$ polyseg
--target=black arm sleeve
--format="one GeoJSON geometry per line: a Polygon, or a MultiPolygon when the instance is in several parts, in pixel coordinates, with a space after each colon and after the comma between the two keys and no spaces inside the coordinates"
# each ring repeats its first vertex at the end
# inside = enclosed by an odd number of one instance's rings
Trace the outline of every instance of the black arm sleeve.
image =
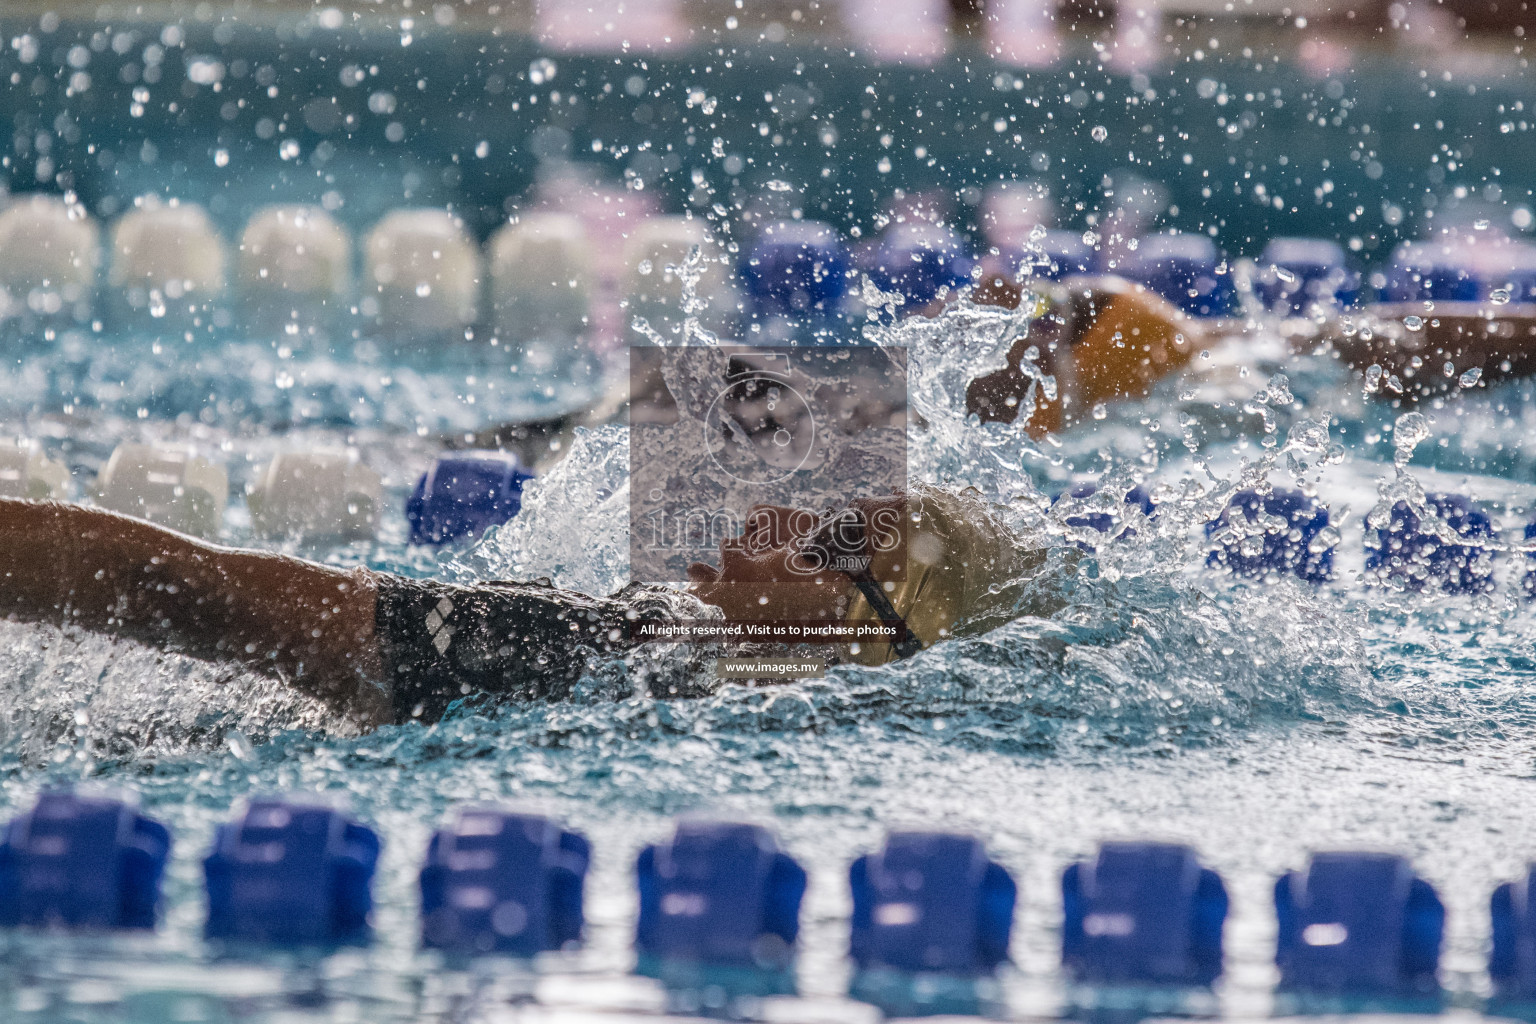
{"type": "Polygon", "coordinates": [[[662,589],[633,586],[608,599],[555,588],[545,580],[530,583],[498,582],[464,586],[386,575],[380,581],[376,607],[376,629],[397,722],[438,720],[453,701],[476,695],[523,700],[565,697],[592,657],[632,648],[631,623],[639,621],[671,621],[680,595],[662,589]]]}

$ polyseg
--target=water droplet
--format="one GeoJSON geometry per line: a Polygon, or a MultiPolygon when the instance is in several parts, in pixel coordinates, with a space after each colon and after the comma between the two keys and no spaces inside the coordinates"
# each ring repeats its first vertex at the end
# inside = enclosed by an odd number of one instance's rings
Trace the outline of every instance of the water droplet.
{"type": "Polygon", "coordinates": [[[238,729],[232,729],[226,735],[226,743],[231,753],[240,760],[249,760],[254,752],[252,744],[238,729]]]}
{"type": "Polygon", "coordinates": [[[529,69],[529,79],[532,84],[539,85],[554,79],[557,73],[557,66],[555,62],[547,58],[540,58],[531,63],[529,69]]]}
{"type": "Polygon", "coordinates": [[[1272,376],[1261,399],[1266,403],[1274,406],[1291,404],[1295,401],[1294,396],[1289,387],[1289,379],[1285,374],[1277,373],[1272,376]]]}
{"type": "Polygon", "coordinates": [[[1459,386],[1462,388],[1470,388],[1476,385],[1480,380],[1482,373],[1482,367],[1474,367],[1464,372],[1459,378],[1459,386]]]}
{"type": "Polygon", "coordinates": [[[1424,322],[1422,318],[1416,315],[1409,315],[1403,319],[1404,326],[1410,331],[1416,332],[1422,329],[1424,322]]]}
{"type": "Polygon", "coordinates": [[[1108,413],[1107,406],[1103,403],[1097,403],[1092,407],[1091,414],[1094,420],[1103,420],[1107,418],[1108,413]]]}
{"type": "Polygon", "coordinates": [[[1108,138],[1108,132],[1107,128],[1101,125],[1096,125],[1091,130],[1091,136],[1094,141],[1102,143],[1108,138]]]}
{"type": "Polygon", "coordinates": [[[286,161],[297,158],[300,152],[300,146],[297,140],[291,139],[286,139],[280,144],[279,151],[280,158],[286,161]]]}
{"type": "Polygon", "coordinates": [[[1511,299],[1511,291],[1507,288],[1497,288],[1490,295],[1490,302],[1494,305],[1503,305],[1508,303],[1511,299]]]}
{"type": "Polygon", "coordinates": [[[430,284],[426,282],[420,282],[415,289],[416,296],[424,298],[428,297],[432,294],[432,289],[430,284]]]}
{"type": "Polygon", "coordinates": [[[1317,533],[1308,544],[1309,553],[1320,554],[1338,545],[1342,538],[1340,532],[1332,526],[1326,526],[1317,533]]]}
{"type": "Polygon", "coordinates": [[[776,192],[786,192],[791,191],[793,187],[789,182],[778,179],[771,179],[766,184],[766,188],[771,191],[776,192]]]}
{"type": "Polygon", "coordinates": [[[653,263],[649,260],[642,260],[637,266],[637,272],[641,275],[650,275],[653,271],[653,263]]]}
{"type": "Polygon", "coordinates": [[[1286,449],[1297,450],[1310,454],[1326,452],[1331,440],[1329,426],[1325,420],[1315,419],[1301,419],[1291,426],[1287,439],[1286,449]]]}
{"type": "Polygon", "coordinates": [[[214,162],[216,166],[221,168],[228,165],[230,158],[228,150],[224,149],[217,149],[214,155],[214,162]]]}
{"type": "Polygon", "coordinates": [[[1411,458],[1416,447],[1431,434],[1428,420],[1422,413],[1410,412],[1399,417],[1396,421],[1393,434],[1396,453],[1396,462],[1400,465],[1406,464],[1411,458]]]}

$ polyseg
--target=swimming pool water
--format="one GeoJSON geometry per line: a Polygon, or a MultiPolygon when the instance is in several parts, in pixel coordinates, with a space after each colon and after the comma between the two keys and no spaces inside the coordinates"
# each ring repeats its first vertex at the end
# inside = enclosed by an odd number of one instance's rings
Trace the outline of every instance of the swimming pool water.
{"type": "MultiPolygon", "coordinates": [[[[1053,547],[1054,576],[1026,597],[1048,611],[886,668],[840,667],[823,680],[672,702],[637,695],[637,679],[688,667],[678,650],[647,650],[595,674],[569,702],[465,710],[443,722],[350,735],[320,709],[269,680],[91,636],[0,621],[0,815],[10,817],[48,782],[128,787],[178,838],[156,935],[123,939],[0,936],[0,1019],[24,1021],[418,1021],[661,1012],[658,989],[632,978],[633,857],[686,810],[767,821],[811,873],[799,970],[802,997],[763,1008],[773,1021],[870,1020],[870,1010],[844,1000],[848,863],[900,824],[976,831],[1022,883],[1006,1002],[1013,1017],[1058,1012],[1059,871],[1107,837],[1156,837],[1192,842],[1233,890],[1221,1008],[1232,1017],[1266,1014],[1274,979],[1271,880],[1318,848],[1353,846],[1406,851],[1450,908],[1443,978],[1456,1013],[1472,1015],[1486,989],[1487,895],[1536,856],[1536,830],[1525,811],[1536,775],[1534,610],[1517,587],[1526,552],[1502,552],[1499,590],[1480,598],[1398,595],[1357,579],[1362,522],[1393,470],[1395,423],[1405,410],[1363,395],[1359,381],[1326,355],[1296,355],[1266,322],[1210,348],[1183,377],[1045,443],[964,420],[957,398],[978,363],[995,357],[1009,314],[965,308],[874,334],[914,352],[913,400],[928,426],[911,437],[913,480],[979,488],[1053,547]],[[201,858],[213,829],[241,798],[280,790],[341,795],[384,837],[373,947],[317,960],[274,954],[229,960],[202,942],[201,858]],[[454,973],[417,951],[416,876],[429,832],[452,804],[516,800],[559,814],[593,839],[586,948],[552,961],[537,983],[493,967],[454,973]],[[1199,528],[1256,465],[1278,483],[1307,480],[1345,517],[1338,580],[1322,588],[1236,581],[1206,568],[1199,528]],[[1132,541],[1082,556],[1044,496],[1078,479],[1152,486],[1164,512],[1132,541]]],[[[528,490],[522,515],[475,546],[432,551],[405,545],[404,494],[445,442],[498,421],[568,407],[575,395],[530,391],[491,357],[400,358],[370,346],[308,349],[227,327],[214,338],[97,329],[7,340],[0,403],[2,429],[36,438],[75,470],[77,494],[122,439],[188,439],[228,461],[235,495],[281,445],[352,445],[383,475],[390,508],[376,542],[287,549],[331,562],[462,580],[548,575],[564,585],[607,592],[625,581],[627,436],[616,424],[579,434],[567,459],[528,490]]],[[[114,81],[152,39],[94,59],[99,86],[55,124],[12,95],[24,135],[58,127],[52,159],[103,217],[146,188],[208,201],[227,228],[261,201],[341,198],[348,223],[365,226],[394,204],[453,202],[487,227],[536,171],[521,138],[535,114],[497,120],[492,78],[516,78],[537,54],[517,41],[488,63],[421,39],[416,50],[469,69],[462,81],[411,94],[412,59],[383,68],[403,113],[371,117],[348,149],[292,110],[302,82],[269,104],[252,79],[195,97],[187,131],[162,103],[142,123],[114,81]],[[384,144],[385,123],[422,119],[424,150],[453,166],[384,144]],[[305,155],[302,166],[259,134],[287,110],[305,155]],[[237,91],[254,103],[229,126],[218,111],[237,91]],[[496,139],[494,170],[469,160],[484,139],[496,139]],[[212,173],[221,138],[233,148],[233,172],[212,173]],[[461,94],[463,117],[438,117],[461,94]]],[[[1156,154],[1191,227],[1222,220],[1236,240],[1269,225],[1271,207],[1224,197],[1243,172],[1214,158],[1229,140],[1216,108],[1246,89],[1266,96],[1284,70],[1229,67],[1193,82],[1159,79],[1147,107],[1107,101],[1076,79],[1026,87],[965,69],[971,92],[955,115],[983,126],[1055,89],[1078,121],[1090,107],[1119,147],[1148,118],[1198,123],[1194,148],[1222,179],[1213,198],[1171,147],[1156,154]]],[[[1517,383],[1470,388],[1424,413],[1429,436],[1411,450],[1413,473],[1497,506],[1508,526],[1534,513],[1536,389],[1517,383]]],[[[639,66],[600,70],[597,59],[568,63],[555,83],[618,81],[609,104],[549,143],[578,149],[598,137],[675,202],[689,201],[688,167],[629,153],[657,116],[689,109],[681,63],[626,91],[639,66]]],[[[1334,227],[1350,202],[1370,193],[1372,156],[1326,172],[1319,161],[1353,149],[1343,82],[1311,83],[1264,115],[1274,134],[1295,134],[1297,196],[1340,182],[1299,216],[1334,227]]],[[[771,150],[754,128],[768,117],[752,96],[722,113],[738,167],[815,183],[826,155],[807,122],[775,121],[790,143],[771,150]]],[[[883,69],[869,85],[820,79],[826,106],[873,108],[869,124],[841,122],[849,150],[873,154],[882,119],[913,105],[923,86],[907,72],[883,69]]],[[[1389,195],[1402,200],[1431,170],[1432,136],[1410,134],[1381,67],[1348,83],[1350,102],[1377,104],[1409,171],[1389,195]]],[[[917,149],[957,167],[968,146],[936,118],[906,128],[895,172],[908,185],[957,184],[917,149]]],[[[1084,132],[1043,144],[1063,182],[1063,207],[1121,160],[1084,132]]],[[[807,207],[850,224],[868,219],[877,190],[835,179],[810,188],[807,207]]],[[[1383,253],[1405,223],[1374,204],[1358,231],[1383,253]]],[[[235,45],[277,56],[318,44],[261,30],[235,45]]],[[[1475,167],[1514,166],[1515,132],[1470,155],[1475,167]]],[[[1518,79],[1470,94],[1463,115],[1525,93],[1518,79]]],[[[233,501],[223,539],[252,544],[248,515],[233,501]]],[[[11,170],[17,188],[39,185],[36,152],[11,170]]],[[[709,163],[720,197],[740,201],[744,185],[709,163]]],[[[979,181],[1016,157],[1000,150],[971,167],[979,181]]]]}
{"type": "MultiPolygon", "coordinates": [[[[786,1019],[859,1018],[868,1011],[845,1001],[846,864],[895,824],[975,830],[1019,877],[1023,893],[1007,995],[1014,1015],[1051,1014],[1057,1005],[1058,871],[1106,837],[1153,836],[1193,842],[1233,889],[1223,1009],[1236,1015],[1266,1012],[1273,979],[1271,881],[1315,848],[1359,846],[1407,851],[1450,908],[1444,979],[1456,1002],[1472,1005],[1485,988],[1486,897],[1536,852],[1536,830],[1521,811],[1532,779],[1532,612],[1512,582],[1524,553],[1504,555],[1504,587],[1485,599],[1397,595],[1364,586],[1347,571],[1325,588],[1234,581],[1204,568],[1198,516],[1214,498],[1176,493],[1190,481],[1220,491],[1192,462],[1178,417],[1198,425],[1214,477],[1234,480],[1242,459],[1271,458],[1277,484],[1291,473],[1263,444],[1265,408],[1282,440],[1300,420],[1328,420],[1343,450],[1291,445],[1323,492],[1357,501],[1341,546],[1357,549],[1373,477],[1384,473],[1394,412],[1360,400],[1358,383],[1325,357],[1284,358],[1292,402],[1281,402],[1262,334],[1234,340],[1247,354],[1213,352],[1209,369],[1046,445],[961,421],[940,385],[1006,314],[969,309],[880,331],[879,338],[912,346],[915,401],[941,445],[913,438],[912,476],[995,491],[1023,522],[1042,521],[1037,487],[1108,467],[1160,486],[1164,524],[1077,562],[1064,546],[1052,556],[1061,575],[1033,596],[1060,609],[941,647],[899,667],[835,669],[826,680],[670,702],[634,696],[634,679],[681,656],[648,651],[587,681],[572,701],[469,711],[431,727],[408,725],[350,737],[281,685],[170,655],[36,626],[1,624],[6,715],[0,735],[0,807],[12,814],[46,781],[87,781],[131,788],[178,836],[159,933],[128,941],[10,938],[3,997],[18,1019],[450,1020],[454,984],[483,988],[485,1020],[521,982],[447,973],[417,950],[415,876],[430,828],[457,802],[510,799],[558,812],[594,840],[587,948],[554,964],[538,989],[552,1006],[660,1008],[650,983],[626,979],[634,906],[630,869],[638,847],[667,833],[671,815],[695,809],[768,821],[811,872],[799,973],[803,997],[772,1010],[786,1019]],[[274,956],[234,966],[203,945],[200,860],[212,828],[245,795],[311,790],[343,795],[384,836],[374,947],[305,966],[274,956]]],[[[625,433],[616,425],[582,433],[568,458],[527,493],[524,515],[471,549],[407,550],[399,519],[374,543],[308,554],[461,579],[549,573],[562,583],[606,590],[623,577],[625,433]]],[[[198,433],[238,467],[258,462],[280,438],[287,409],[256,401],[247,417],[168,424],[135,409],[221,375],[202,364],[167,361],[112,383],[113,399],[63,408],[18,388],[3,399],[13,429],[74,438],[69,461],[83,468],[125,435],[198,433]]],[[[297,358],[293,403],[361,393],[377,421],[363,427],[320,416],[304,420],[302,437],[355,443],[385,474],[393,505],[438,447],[416,424],[441,421],[446,378],[424,375],[422,388],[380,389],[377,371],[297,358]]],[[[1476,497],[1523,511],[1529,492],[1523,439],[1498,425],[1530,414],[1527,389],[1478,388],[1429,413],[1431,433],[1415,455],[1476,497]]],[[[38,355],[27,373],[63,372],[58,354],[38,355]]],[[[249,541],[237,510],[227,538],[249,541]]]]}

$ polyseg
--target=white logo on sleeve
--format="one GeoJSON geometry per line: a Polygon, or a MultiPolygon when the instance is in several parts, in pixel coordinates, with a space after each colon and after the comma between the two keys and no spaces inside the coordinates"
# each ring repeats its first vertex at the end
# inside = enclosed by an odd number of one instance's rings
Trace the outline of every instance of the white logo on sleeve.
{"type": "Polygon", "coordinates": [[[454,628],[446,624],[446,618],[453,611],[454,605],[448,598],[444,596],[426,617],[425,622],[427,629],[439,654],[445,654],[454,633],[454,628]]]}

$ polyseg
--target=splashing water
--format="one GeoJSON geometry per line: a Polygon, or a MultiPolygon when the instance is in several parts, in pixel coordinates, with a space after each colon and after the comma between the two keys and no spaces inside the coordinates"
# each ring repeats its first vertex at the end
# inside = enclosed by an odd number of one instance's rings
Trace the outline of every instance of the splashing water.
{"type": "MultiPolygon", "coordinates": [[[[592,933],[583,971],[623,973],[633,926],[629,865],[639,844],[665,832],[667,814],[702,808],[739,816],[768,816],[815,878],[806,920],[805,991],[826,998],[841,992],[843,871],[892,822],[978,830],[1011,866],[1055,870],[1105,835],[1154,833],[1192,841],[1235,880],[1233,957],[1253,965],[1265,959],[1266,878],[1320,844],[1401,846],[1457,885],[1458,906],[1484,901],[1488,882],[1526,853],[1530,837],[1507,817],[1536,748],[1525,675],[1532,626],[1512,604],[1437,602],[1432,615],[1404,597],[1351,587],[1233,581],[1204,570],[1204,527],[1241,488],[1315,487],[1329,474],[1355,473],[1333,423],[1359,432],[1358,384],[1307,367],[1259,375],[1226,405],[1159,392],[1142,405],[1116,404],[1089,430],[1035,443],[1016,426],[981,423],[964,410],[965,384],[1001,364],[1028,326],[1017,313],[959,302],[938,318],[886,323],[897,301],[864,289],[876,314],[865,340],[907,348],[911,397],[909,470],[912,482],[978,491],[1030,544],[1046,549],[1047,571],[1008,594],[1018,615],[980,635],[955,638],[899,665],[834,667],[825,678],[764,689],[717,685],[699,665],[707,651],[660,648],[594,669],[571,701],[466,711],[441,723],[349,736],[278,683],[99,638],[5,622],[3,760],[6,803],[15,808],[46,778],[128,780],[188,843],[172,872],[170,936],[192,948],[201,925],[197,849],[234,800],[256,791],[341,790],[388,837],[380,884],[380,941],[362,988],[416,983],[414,884],[427,829],[452,802],[514,798],[566,814],[602,851],[590,886],[592,933]],[[1059,485],[1073,465],[1093,465],[1094,494],[1050,502],[1040,483],[1059,485]],[[713,691],[690,701],[651,698],[640,681],[670,675],[713,691]],[[1137,483],[1150,487],[1158,507],[1150,518],[1122,498],[1137,483]],[[1094,512],[1112,516],[1116,539],[1068,521],[1094,512]]],[[[438,561],[392,552],[381,560],[460,581],[541,576],[581,590],[608,593],[628,581],[628,429],[577,430],[566,458],[526,487],[522,514],[474,547],[438,561]]],[[[1415,499],[1411,460],[1433,452],[1430,416],[1409,412],[1387,434],[1396,455],[1384,497],[1415,499]]],[[[1028,907],[1018,932],[1022,960],[1054,964],[1055,919],[1028,907]]],[[[1476,970],[1483,951],[1482,917],[1461,914],[1448,947],[1454,970],[1476,970]]],[[[1287,526],[1264,517],[1234,526],[1239,544],[1287,526]]],[[[425,379],[391,401],[429,406],[439,382],[425,379]]],[[[1054,384],[1027,358],[1022,370],[1043,393],[1054,384]]]]}
{"type": "Polygon", "coordinates": [[[559,586],[592,594],[607,594],[618,590],[629,581],[629,448],[627,427],[609,425],[593,430],[578,427],[569,454],[548,472],[525,485],[522,512],[508,523],[489,533],[464,561],[454,564],[453,575],[460,580],[549,578],[559,586]]]}
{"type": "MultiPolygon", "coordinates": [[[[681,322],[669,327],[670,338],[658,330],[643,317],[635,317],[631,322],[631,328],[651,344],[659,346],[678,345],[700,345],[716,347],[721,343],[718,335],[706,328],[700,317],[712,308],[709,298],[701,287],[710,268],[715,265],[730,266],[725,255],[712,256],[705,253],[703,246],[693,245],[681,264],[666,264],[664,270],[666,275],[677,281],[679,288],[678,309],[684,314],[681,322]]],[[[643,261],[642,268],[650,262],[643,261]]]]}
{"type": "MultiPolygon", "coordinates": [[[[955,489],[974,489],[996,504],[1006,506],[1021,500],[1027,503],[1034,490],[1025,467],[1044,458],[1020,424],[982,423],[966,410],[966,387],[977,377],[1004,367],[1014,342],[1026,336],[1033,302],[1026,297],[1017,310],[975,305],[964,297],[937,318],[911,317],[890,325],[872,322],[864,328],[864,339],[872,344],[905,349],[909,363],[908,398],[913,414],[908,436],[908,469],[910,480],[955,489]]],[[[1054,381],[1041,372],[1034,361],[1026,358],[1020,367],[1042,395],[1054,389],[1054,381]]],[[[866,280],[866,296],[880,301],[886,298],[866,280]]],[[[1034,399],[1033,389],[1022,404],[1030,408],[1034,399]]]]}
{"type": "Polygon", "coordinates": [[[1427,418],[1420,412],[1410,412],[1404,414],[1397,419],[1393,434],[1396,453],[1394,460],[1396,467],[1400,470],[1407,466],[1419,444],[1431,435],[1427,418]]]}
{"type": "MultiPolygon", "coordinates": [[[[667,707],[659,728],[694,733],[845,727],[872,721],[951,720],[968,740],[1003,749],[1048,749],[1063,743],[1163,743],[1182,737],[1219,736],[1259,715],[1288,717],[1305,707],[1371,702],[1371,684],[1359,669],[1359,640],[1349,625],[1329,618],[1314,596],[1296,591],[1284,616],[1252,596],[1217,605],[1184,578],[1181,567],[1199,564],[1205,549],[1189,529],[1213,519],[1236,489],[1269,487],[1268,477],[1283,458],[1298,478],[1340,456],[1325,419],[1304,417],[1228,481],[1203,466],[1206,481],[1162,486],[1153,518],[1121,500],[1139,475],[1124,465],[1106,471],[1095,494],[1049,503],[1028,472],[1051,461],[1017,424],[982,423],[965,409],[965,389],[972,378],[1002,366],[1015,342],[1027,335],[1029,314],[975,305],[964,297],[938,317],[872,323],[863,331],[867,343],[905,349],[909,371],[908,469],[910,482],[977,492],[994,504],[1013,528],[1051,550],[1051,569],[1020,591],[1017,619],[983,637],[940,645],[908,663],[876,668],[841,666],[823,682],[787,687],[770,695],[728,687],[713,701],[667,707]],[[1066,522],[1092,512],[1116,514],[1125,537],[1106,549],[1102,533],[1066,522]],[[1079,560],[1079,548],[1098,549],[1079,560]]],[[[464,578],[547,575],[561,585],[609,592],[627,580],[627,430],[610,427],[579,434],[567,459],[525,491],[523,515],[491,536],[459,570],[464,578]]],[[[610,712],[575,705],[566,711],[524,708],[514,715],[536,714],[538,731],[557,718],[560,732],[611,729],[610,712]]],[[[1265,413],[1295,404],[1287,377],[1277,374],[1252,400],[1265,413]]],[[[681,393],[716,389],[713,380],[668,379],[681,393]]],[[[1022,367],[1037,388],[1051,383],[1030,359],[1022,367]]],[[[895,305],[864,282],[873,306],[895,305]]]]}

